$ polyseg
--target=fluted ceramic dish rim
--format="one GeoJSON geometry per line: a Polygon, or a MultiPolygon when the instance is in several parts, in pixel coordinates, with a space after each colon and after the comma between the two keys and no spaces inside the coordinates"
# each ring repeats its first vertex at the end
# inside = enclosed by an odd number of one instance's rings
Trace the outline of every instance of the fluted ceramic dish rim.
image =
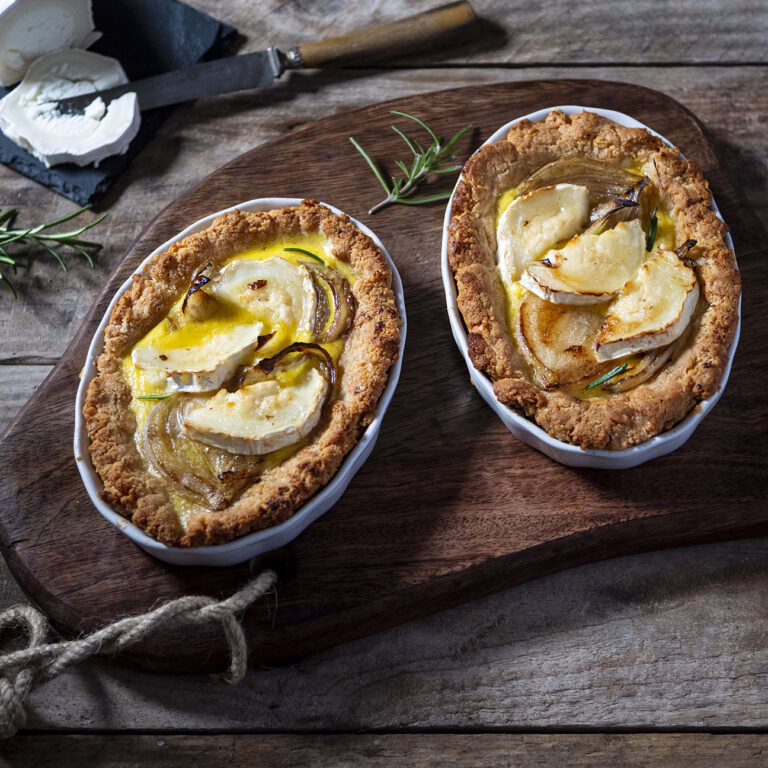
{"type": "MultiPolygon", "coordinates": [[[[741,330],[741,297],[739,301],[737,329],[729,349],[728,360],[717,392],[701,402],[680,422],[672,428],[636,446],[617,451],[584,449],[551,437],[544,429],[499,401],[494,394],[491,379],[474,367],[469,356],[466,330],[457,302],[457,288],[448,258],[448,231],[455,189],[448,202],[444,219],[441,258],[441,268],[449,319],[454,338],[467,366],[471,380],[482,397],[517,438],[556,461],[568,466],[607,469],[627,469],[672,452],[684,444],[721,396],[728,380],[741,330]]],[[[625,113],[601,108],[576,105],[563,105],[545,108],[510,121],[494,132],[481,146],[502,140],[513,126],[522,121],[541,122],[555,109],[569,115],[587,111],[598,114],[626,127],[645,129],[671,147],[672,143],[653,129],[625,113]]],[[[735,253],[731,235],[725,234],[726,245],[735,253]]],[[[713,197],[712,207],[719,219],[724,220],[713,197]]]]}
{"type": "MultiPolygon", "coordinates": [[[[145,259],[115,293],[91,341],[76,397],[75,408],[74,452],[77,466],[89,497],[100,514],[149,554],[165,562],[179,565],[227,566],[237,564],[286,544],[295,538],[337,502],[356,473],[368,458],[378,438],[383,418],[392,398],[400,375],[406,334],[406,316],[402,281],[392,259],[378,236],[362,223],[350,217],[353,224],[372,239],[384,255],[392,271],[392,286],[402,321],[398,358],[390,369],[387,383],[378,404],[376,415],[342,463],[338,471],[330,481],[287,520],[278,525],[249,534],[228,543],[191,548],[173,547],[158,542],[113,509],[100,496],[102,483],[91,462],[88,437],[82,412],[88,387],[96,372],[96,361],[103,348],[105,328],[116,302],[133,283],[133,274],[140,273],[153,258],[183,238],[203,230],[222,214],[236,210],[247,212],[265,211],[300,205],[303,198],[281,197],[277,198],[259,198],[240,203],[206,216],[193,223],[158,247],[145,259]]],[[[331,204],[320,202],[338,216],[342,211],[331,204]]]]}

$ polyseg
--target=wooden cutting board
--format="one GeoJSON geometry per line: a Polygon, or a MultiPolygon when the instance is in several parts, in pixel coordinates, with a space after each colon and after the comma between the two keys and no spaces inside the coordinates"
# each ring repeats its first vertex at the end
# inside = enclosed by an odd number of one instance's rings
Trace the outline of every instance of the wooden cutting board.
{"type": "MultiPolygon", "coordinates": [[[[81,484],[72,452],[74,396],[90,338],[111,296],[146,254],[189,223],[216,210],[260,196],[306,196],[332,203],[371,226],[381,237],[398,266],[405,285],[409,330],[402,376],[374,452],[337,505],[286,548],[295,568],[279,583],[277,607],[273,599],[249,609],[244,618],[253,659],[261,663],[289,660],[569,566],[627,553],[768,532],[766,400],[766,234],[732,186],[694,116],[667,96],[629,84],[565,80],[498,84],[410,97],[319,120],[240,156],[168,206],[135,241],[60,362],[6,432],[0,446],[0,545],[12,571],[29,596],[65,635],[76,634],[187,593],[227,596],[249,577],[249,564],[223,569],[168,566],[148,556],[95,512],[81,484]],[[560,103],[613,108],[632,115],[667,136],[701,167],[732,230],[744,285],[742,338],[726,393],[682,450],[634,469],[617,472],[564,468],[514,439],[474,391],[447,324],[439,262],[443,206],[391,207],[371,217],[365,211],[383,192],[347,139],[351,132],[378,160],[404,157],[404,146],[389,128],[392,108],[414,113],[448,136],[470,121],[476,125],[461,150],[466,155],[497,127],[517,116],[560,103]]],[[[122,658],[149,670],[198,673],[224,668],[225,648],[219,627],[150,639],[122,658]]]]}

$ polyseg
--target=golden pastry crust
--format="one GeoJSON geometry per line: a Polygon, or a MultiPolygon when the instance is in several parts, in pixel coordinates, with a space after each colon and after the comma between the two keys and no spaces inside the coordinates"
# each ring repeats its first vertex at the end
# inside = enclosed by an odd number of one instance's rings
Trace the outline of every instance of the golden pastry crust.
{"type": "Polygon", "coordinates": [[[103,499],[139,527],[165,544],[188,547],[218,544],[285,521],[330,480],[373,418],[391,366],[398,357],[401,321],[391,286],[391,271],[380,249],[345,216],[336,215],[315,201],[305,200],[300,206],[261,213],[228,212],[215,220],[210,227],[175,244],[134,277],[132,286],[117,301],[105,331],[104,349],[97,361],[97,374],[89,386],[84,410],[93,465],[103,481],[103,499]],[[135,445],[136,418],[130,406],[132,394],[121,368],[121,360],[144,335],[166,316],[198,270],[209,262],[215,267],[240,252],[274,240],[279,236],[299,236],[320,231],[329,239],[333,256],[349,264],[358,278],[352,288],[357,310],[339,363],[343,370],[340,385],[307,445],[277,467],[269,470],[226,509],[197,514],[184,530],[161,480],[150,474],[135,445]]]}
{"type": "Polygon", "coordinates": [[[513,126],[505,140],[483,147],[468,160],[454,195],[448,245],[449,260],[458,288],[458,304],[468,331],[469,353],[474,366],[491,377],[497,398],[535,421],[554,438],[590,449],[624,449],[643,442],[677,424],[699,402],[717,392],[728,360],[728,350],[737,326],[740,279],[733,253],[723,240],[728,228],[712,211],[709,187],[696,166],[644,129],[627,128],[590,112],[569,116],[555,110],[542,123],[524,121],[513,126]],[[654,168],[661,205],[674,216],[676,247],[691,237],[698,243],[691,253],[705,308],[693,317],[691,339],[681,354],[652,379],[627,392],[606,398],[580,399],[565,391],[545,391],[526,380],[524,360],[513,342],[507,322],[505,291],[496,263],[495,209],[499,196],[548,163],[574,154],[626,167],[638,164],[654,168]]]}

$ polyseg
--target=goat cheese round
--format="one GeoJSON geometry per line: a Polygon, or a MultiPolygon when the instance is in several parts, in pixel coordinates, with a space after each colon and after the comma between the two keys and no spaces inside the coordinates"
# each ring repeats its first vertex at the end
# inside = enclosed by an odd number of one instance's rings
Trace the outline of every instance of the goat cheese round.
{"type": "Polygon", "coordinates": [[[128,93],[106,104],[100,98],[94,99],[82,114],[71,115],[59,113],[55,102],[60,99],[120,85],[129,82],[118,60],[81,50],[69,49],[41,57],[32,64],[21,83],[0,101],[0,128],[6,136],[41,160],[47,167],[68,162],[82,166],[99,162],[109,156],[126,152],[140,125],[140,114],[136,94],[128,93]]]}
{"type": "Polygon", "coordinates": [[[6,86],[21,80],[31,63],[43,55],[67,48],[85,48],[99,38],[99,33],[95,33],[90,0],[0,0],[0,85],[6,86]]]}

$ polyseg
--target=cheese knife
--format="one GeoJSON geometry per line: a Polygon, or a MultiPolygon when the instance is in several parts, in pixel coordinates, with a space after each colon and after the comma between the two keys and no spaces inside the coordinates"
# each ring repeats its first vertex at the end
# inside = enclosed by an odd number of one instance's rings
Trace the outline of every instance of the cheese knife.
{"type": "Polygon", "coordinates": [[[370,27],[341,36],[314,42],[306,42],[282,52],[273,46],[261,51],[200,63],[188,68],[154,76],[116,87],[58,100],[56,104],[60,112],[66,114],[80,114],[97,96],[107,103],[129,92],[135,92],[142,111],[212,95],[268,86],[286,70],[320,67],[334,67],[352,63],[363,63],[430,46],[444,46],[475,34],[479,28],[477,17],[469,1],[461,0],[392,22],[370,27]]]}

